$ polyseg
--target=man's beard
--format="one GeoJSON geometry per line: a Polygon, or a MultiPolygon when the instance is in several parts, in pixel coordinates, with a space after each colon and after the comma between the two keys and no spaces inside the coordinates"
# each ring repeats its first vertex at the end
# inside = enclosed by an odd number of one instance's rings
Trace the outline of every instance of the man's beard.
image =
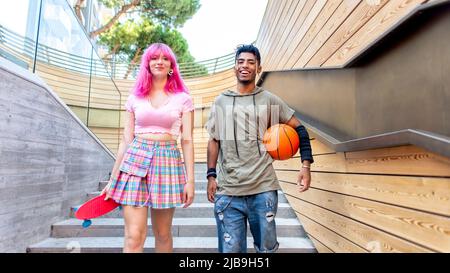
{"type": "Polygon", "coordinates": [[[254,77],[248,80],[243,80],[239,78],[239,74],[237,77],[238,82],[243,85],[249,85],[255,82],[256,77],[254,77]]]}
{"type": "Polygon", "coordinates": [[[242,80],[238,79],[238,82],[243,85],[249,85],[253,83],[254,82],[254,78],[253,80],[242,80]]]}

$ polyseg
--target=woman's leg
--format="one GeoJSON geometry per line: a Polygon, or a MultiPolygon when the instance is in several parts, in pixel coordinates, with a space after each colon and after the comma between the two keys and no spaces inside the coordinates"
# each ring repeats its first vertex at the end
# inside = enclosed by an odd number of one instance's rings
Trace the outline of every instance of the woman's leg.
{"type": "Polygon", "coordinates": [[[172,221],[175,209],[174,207],[170,209],[152,209],[151,212],[152,227],[155,239],[155,252],[160,253],[169,253],[173,251],[172,226],[172,221]]]}
{"type": "Polygon", "coordinates": [[[139,207],[129,206],[123,205],[123,212],[125,223],[125,231],[124,246],[123,253],[139,253],[143,252],[145,240],[147,235],[147,230],[148,226],[147,222],[148,216],[148,207],[139,207]]]}

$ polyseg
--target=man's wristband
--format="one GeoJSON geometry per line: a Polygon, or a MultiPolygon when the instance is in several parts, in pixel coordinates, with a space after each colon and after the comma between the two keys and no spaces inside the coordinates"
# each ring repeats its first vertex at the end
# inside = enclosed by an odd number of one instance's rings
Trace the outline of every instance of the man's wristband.
{"type": "Polygon", "coordinates": [[[217,178],[217,176],[216,169],[214,168],[209,168],[207,172],[206,179],[207,177],[207,179],[211,176],[215,178],[217,178]]]}

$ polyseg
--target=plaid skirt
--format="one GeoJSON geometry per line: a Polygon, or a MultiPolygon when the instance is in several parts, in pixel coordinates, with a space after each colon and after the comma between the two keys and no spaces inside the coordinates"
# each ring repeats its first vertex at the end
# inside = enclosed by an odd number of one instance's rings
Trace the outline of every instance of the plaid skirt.
{"type": "Polygon", "coordinates": [[[176,141],[154,141],[137,138],[135,138],[124,155],[118,176],[112,179],[112,184],[107,194],[119,204],[141,207],[148,207],[160,209],[176,207],[182,205],[182,196],[186,182],[185,170],[176,141]]]}

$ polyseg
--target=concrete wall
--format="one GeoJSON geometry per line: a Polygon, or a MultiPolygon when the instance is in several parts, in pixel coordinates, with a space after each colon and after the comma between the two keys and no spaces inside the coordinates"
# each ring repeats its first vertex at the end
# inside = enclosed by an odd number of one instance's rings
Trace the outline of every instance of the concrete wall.
{"type": "Polygon", "coordinates": [[[80,121],[46,84],[35,75],[0,57],[0,252],[24,252],[27,246],[49,237],[51,224],[68,217],[71,206],[81,204],[86,198],[86,194],[97,189],[100,180],[105,179],[111,170],[114,160],[113,156],[106,148],[80,121]]]}

